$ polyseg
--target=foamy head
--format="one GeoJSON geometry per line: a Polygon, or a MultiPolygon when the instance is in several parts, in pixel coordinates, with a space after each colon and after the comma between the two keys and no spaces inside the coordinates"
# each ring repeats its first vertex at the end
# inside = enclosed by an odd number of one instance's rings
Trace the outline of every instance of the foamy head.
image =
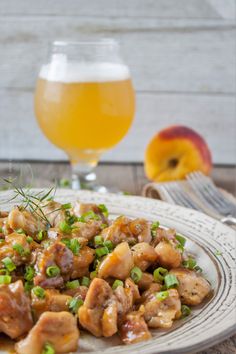
{"type": "Polygon", "coordinates": [[[66,83],[81,82],[99,82],[120,81],[125,80],[130,78],[130,73],[128,67],[122,64],[113,63],[105,62],[97,62],[93,63],[85,62],[69,62],[64,58],[56,56],[58,57],[53,58],[52,62],[43,66],[39,74],[40,78],[50,81],[66,83]]]}

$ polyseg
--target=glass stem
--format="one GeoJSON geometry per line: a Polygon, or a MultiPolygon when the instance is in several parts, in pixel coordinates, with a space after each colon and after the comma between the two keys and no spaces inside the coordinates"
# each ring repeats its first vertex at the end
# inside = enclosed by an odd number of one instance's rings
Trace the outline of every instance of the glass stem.
{"type": "Polygon", "coordinates": [[[92,167],[91,169],[91,165],[83,164],[77,163],[79,164],[72,164],[72,189],[76,190],[85,189],[91,190],[95,190],[97,185],[96,180],[96,175],[92,167]]]}

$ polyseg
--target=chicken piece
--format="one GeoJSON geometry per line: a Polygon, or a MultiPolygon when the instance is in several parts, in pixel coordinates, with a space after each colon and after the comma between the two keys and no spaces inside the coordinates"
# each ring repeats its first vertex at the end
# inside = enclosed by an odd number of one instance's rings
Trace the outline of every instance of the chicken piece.
{"type": "Polygon", "coordinates": [[[180,300],[179,295],[176,289],[168,289],[168,297],[164,300],[158,300],[154,292],[152,296],[146,298],[148,299],[144,302],[145,312],[144,317],[149,327],[158,328],[169,328],[173,325],[173,321],[181,316],[181,304],[180,300]]]}
{"type": "Polygon", "coordinates": [[[64,221],[66,217],[65,212],[66,211],[62,209],[62,204],[59,203],[52,200],[53,201],[48,201],[44,203],[43,204],[41,207],[49,222],[52,228],[53,227],[58,227],[62,221],[64,221]]]}
{"type": "Polygon", "coordinates": [[[122,341],[126,344],[131,344],[140,342],[146,340],[150,339],[152,337],[150,331],[149,333],[148,327],[144,319],[144,306],[140,306],[140,309],[137,311],[129,312],[125,317],[119,329],[119,334],[121,338],[122,341]]]}
{"type": "Polygon", "coordinates": [[[95,255],[95,251],[92,249],[86,246],[85,246],[80,249],[78,256],[74,256],[73,259],[73,263],[71,275],[71,278],[74,279],[87,275],[89,270],[89,265],[93,262],[95,255]]]}
{"type": "Polygon", "coordinates": [[[125,314],[132,309],[136,301],[140,299],[140,296],[138,288],[136,284],[129,278],[125,280],[125,286],[119,286],[114,290],[114,294],[116,298],[118,314],[118,322],[121,323],[125,314]]]}
{"type": "Polygon", "coordinates": [[[73,297],[65,294],[60,294],[58,290],[53,289],[49,289],[45,291],[45,296],[43,299],[36,296],[32,290],[31,295],[31,305],[35,318],[38,319],[43,312],[50,311],[54,312],[69,311],[68,303],[72,298],[73,297]]]}
{"type": "Polygon", "coordinates": [[[38,285],[45,288],[57,288],[62,287],[64,282],[63,275],[68,275],[72,270],[73,266],[73,262],[74,256],[70,249],[67,248],[62,242],[56,242],[50,246],[38,255],[36,266],[37,274],[34,279],[34,285],[38,285]],[[60,273],[54,277],[48,277],[46,273],[47,268],[51,266],[56,266],[60,268],[60,273]]]}
{"type": "Polygon", "coordinates": [[[127,242],[132,244],[136,242],[134,235],[133,236],[129,227],[131,221],[132,220],[124,216],[120,216],[115,220],[113,221],[112,225],[104,229],[101,234],[104,239],[105,240],[109,240],[115,245],[117,245],[124,241],[128,241],[127,242]]]}
{"type": "Polygon", "coordinates": [[[21,280],[19,280],[14,283],[7,285],[0,285],[0,331],[12,338],[16,338],[22,335],[30,330],[33,325],[33,321],[31,313],[30,302],[29,298],[25,294],[23,285],[21,280]]]}
{"type": "Polygon", "coordinates": [[[0,211],[0,218],[2,219],[3,218],[7,218],[9,214],[9,212],[7,211],[0,211]]]}
{"type": "Polygon", "coordinates": [[[77,237],[81,237],[87,239],[87,240],[91,240],[93,238],[101,232],[102,228],[101,229],[102,221],[100,220],[89,220],[89,221],[85,223],[81,222],[76,222],[73,227],[77,227],[73,230],[73,235],[77,237]]]}
{"type": "Polygon", "coordinates": [[[18,354],[41,354],[43,350],[46,343],[50,343],[53,347],[56,353],[67,353],[76,351],[78,347],[79,331],[77,327],[77,323],[76,319],[73,315],[68,312],[44,312],[40,317],[38,321],[28,334],[26,338],[20,341],[15,345],[15,349],[18,354]]]}
{"type": "Polygon", "coordinates": [[[106,281],[102,279],[94,278],[90,285],[83,305],[79,308],[78,313],[79,321],[82,327],[83,327],[97,337],[103,336],[108,338],[117,332],[117,307],[114,295],[112,289],[106,281]]]}
{"type": "Polygon", "coordinates": [[[77,216],[82,215],[87,213],[91,211],[95,213],[102,221],[102,223],[107,224],[108,224],[108,220],[107,218],[97,204],[87,203],[80,203],[82,204],[76,203],[75,208],[74,206],[74,211],[77,216]]]}
{"type": "Polygon", "coordinates": [[[169,242],[167,241],[171,241],[175,242],[175,237],[176,233],[175,229],[164,229],[159,227],[156,231],[156,235],[152,238],[152,240],[150,244],[154,247],[156,247],[159,242],[163,240],[169,242]]]}
{"type": "Polygon", "coordinates": [[[127,242],[122,242],[114,249],[112,253],[108,254],[104,259],[99,266],[98,271],[98,277],[105,278],[112,277],[124,280],[125,279],[129,276],[130,272],[134,265],[133,260],[132,253],[127,242]]]}
{"type": "Polygon", "coordinates": [[[147,243],[145,242],[141,242],[139,243],[138,243],[131,248],[133,256],[135,266],[139,267],[142,271],[145,271],[151,264],[156,262],[158,256],[157,255],[154,248],[147,243]]]}
{"type": "Polygon", "coordinates": [[[34,236],[41,230],[45,228],[44,224],[41,220],[36,218],[35,215],[26,210],[21,211],[20,209],[16,207],[16,208],[12,209],[9,214],[8,216],[7,223],[8,225],[12,230],[23,229],[27,235],[34,236]]]}
{"type": "Polygon", "coordinates": [[[207,280],[202,277],[203,276],[198,275],[195,271],[183,268],[178,268],[170,271],[170,274],[174,274],[177,278],[179,282],[178,290],[182,303],[188,305],[196,305],[200,304],[203,300],[211,291],[211,287],[207,280]]]}
{"type": "Polygon", "coordinates": [[[170,269],[171,268],[175,268],[179,267],[182,261],[182,256],[179,250],[180,249],[175,248],[175,246],[173,243],[166,241],[162,241],[158,243],[158,244],[155,248],[157,255],[158,256],[157,261],[162,267],[170,269]]]}
{"type": "Polygon", "coordinates": [[[138,242],[144,242],[148,243],[152,240],[151,231],[151,224],[147,220],[139,218],[136,219],[131,221],[129,225],[130,230],[132,234],[133,235],[134,235],[137,240],[138,238],[138,242]]]}
{"type": "Polygon", "coordinates": [[[80,298],[84,301],[85,300],[88,289],[88,287],[86,286],[79,286],[78,288],[74,289],[67,289],[62,292],[63,294],[68,295],[72,297],[80,298]]]}
{"type": "Polygon", "coordinates": [[[13,262],[18,266],[25,263],[29,261],[31,257],[30,250],[31,252],[31,247],[27,241],[26,236],[26,235],[14,232],[9,235],[6,235],[5,239],[5,243],[2,246],[2,248],[0,244],[0,260],[8,256],[8,257],[12,258],[13,262]],[[12,247],[17,246],[21,248],[17,250],[12,247]]]}
{"type": "Polygon", "coordinates": [[[141,298],[141,303],[143,303],[147,301],[148,300],[153,298],[153,294],[157,292],[160,292],[161,290],[162,285],[158,283],[152,283],[148,288],[148,289],[143,292],[141,298]]]}
{"type": "Polygon", "coordinates": [[[140,280],[137,284],[139,289],[142,290],[147,290],[152,283],[154,282],[154,278],[152,274],[145,272],[144,273],[143,271],[142,276],[140,280]]]}

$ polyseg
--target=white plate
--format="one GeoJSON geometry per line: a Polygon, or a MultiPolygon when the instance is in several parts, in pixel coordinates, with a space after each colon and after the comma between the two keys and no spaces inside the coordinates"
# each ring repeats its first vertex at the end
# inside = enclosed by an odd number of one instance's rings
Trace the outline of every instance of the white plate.
{"type": "MultiPolygon", "coordinates": [[[[171,330],[165,331],[156,330],[152,331],[153,339],[138,344],[127,346],[121,345],[117,336],[107,339],[98,339],[85,333],[81,334],[79,353],[84,352],[133,354],[139,353],[146,354],[167,354],[196,352],[211,346],[225,339],[236,332],[236,244],[236,232],[223,224],[201,213],[188,209],[158,201],[141,197],[123,196],[108,194],[99,194],[94,192],[65,190],[57,190],[55,199],[61,202],[66,202],[79,200],[84,202],[105,203],[113,216],[121,214],[133,217],[143,217],[151,220],[158,220],[164,226],[174,228],[187,238],[186,247],[196,255],[198,264],[203,268],[204,274],[211,283],[214,293],[210,300],[193,310],[191,315],[184,320],[176,321],[174,326],[171,330]],[[216,256],[217,251],[222,251],[222,255],[216,256]]],[[[9,192],[1,192],[0,197],[0,202],[8,199],[9,192]]],[[[9,209],[16,201],[0,205],[0,209],[9,209]]],[[[1,354],[6,353],[0,350],[1,354]]]]}

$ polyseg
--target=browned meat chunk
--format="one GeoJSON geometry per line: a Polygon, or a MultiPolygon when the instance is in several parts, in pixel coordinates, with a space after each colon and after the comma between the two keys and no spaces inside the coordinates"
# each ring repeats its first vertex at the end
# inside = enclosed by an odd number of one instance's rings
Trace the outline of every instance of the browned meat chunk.
{"type": "Polygon", "coordinates": [[[139,282],[138,281],[138,286],[140,290],[147,290],[154,281],[154,278],[152,274],[145,272],[144,273],[143,271],[142,276],[139,282]]]}
{"type": "Polygon", "coordinates": [[[72,298],[73,297],[65,294],[60,294],[59,291],[53,289],[49,289],[45,291],[45,297],[43,298],[39,298],[35,295],[33,291],[32,290],[31,297],[31,304],[35,318],[39,318],[42,313],[46,311],[58,312],[65,311],[69,311],[68,303],[72,298]]]}
{"type": "Polygon", "coordinates": [[[51,226],[52,227],[58,227],[61,222],[65,220],[65,210],[62,209],[62,204],[59,203],[54,201],[46,201],[41,207],[51,226]]]}
{"type": "Polygon", "coordinates": [[[63,276],[71,272],[73,265],[73,260],[74,256],[70,249],[67,248],[63,243],[59,242],[55,242],[55,243],[51,245],[48,249],[44,250],[38,257],[36,267],[37,273],[38,273],[34,279],[34,284],[46,288],[57,288],[62,286],[64,282],[63,276]],[[47,268],[53,266],[57,266],[60,271],[56,276],[50,277],[47,274],[47,268]]]}
{"type": "Polygon", "coordinates": [[[42,229],[45,227],[43,223],[38,219],[36,218],[35,214],[30,213],[29,211],[25,210],[22,211],[17,208],[13,208],[9,213],[7,223],[12,230],[22,229],[27,233],[25,234],[33,236],[36,234],[42,229]]]}
{"type": "Polygon", "coordinates": [[[170,269],[170,268],[174,268],[179,267],[182,261],[182,256],[180,252],[175,246],[176,245],[168,241],[162,241],[158,243],[158,244],[155,248],[157,255],[158,256],[157,261],[162,267],[170,269]]]}
{"type": "Polygon", "coordinates": [[[15,346],[16,352],[19,354],[41,354],[43,350],[46,343],[50,343],[53,347],[56,353],[64,353],[73,352],[77,350],[79,337],[79,331],[77,327],[76,319],[73,315],[68,312],[44,312],[41,316],[38,321],[28,334],[26,338],[18,342],[15,346]]]}
{"type": "Polygon", "coordinates": [[[89,266],[93,261],[95,252],[94,250],[86,246],[85,246],[80,249],[78,256],[74,256],[73,260],[73,264],[72,269],[71,278],[74,279],[84,276],[88,274],[89,266]]]}
{"type": "Polygon", "coordinates": [[[118,321],[120,322],[122,321],[125,314],[132,309],[135,303],[140,297],[139,291],[137,286],[129,277],[125,282],[125,286],[119,286],[114,290],[114,294],[116,298],[118,314],[118,321]]]}
{"type": "Polygon", "coordinates": [[[139,218],[130,222],[130,223],[129,227],[131,232],[138,241],[139,242],[144,242],[149,243],[151,240],[152,239],[151,234],[151,223],[144,219],[139,218]]]}
{"type": "Polygon", "coordinates": [[[150,339],[152,337],[150,331],[149,333],[148,327],[145,321],[143,316],[144,314],[144,308],[142,305],[138,311],[129,312],[125,317],[119,329],[119,333],[122,340],[125,344],[131,344],[150,339]]]}
{"type": "Polygon", "coordinates": [[[98,270],[98,276],[102,278],[114,277],[115,278],[121,279],[125,279],[129,276],[130,272],[133,267],[133,260],[132,253],[127,242],[122,242],[114,249],[112,253],[108,254],[105,258],[101,263],[98,270]]]}
{"type": "Polygon", "coordinates": [[[173,229],[164,229],[159,227],[159,228],[156,229],[156,233],[152,240],[150,244],[154,247],[156,247],[159,242],[162,241],[174,241],[175,243],[175,239],[176,231],[173,229]]]}
{"type": "Polygon", "coordinates": [[[79,309],[78,314],[80,324],[86,329],[90,332],[97,337],[103,336],[107,337],[111,336],[117,332],[117,307],[115,299],[113,295],[112,289],[106,281],[102,279],[95,278],[90,285],[89,289],[86,296],[84,303],[79,309]]]}
{"type": "Polygon", "coordinates": [[[157,255],[154,248],[147,243],[145,242],[140,242],[132,247],[132,251],[134,262],[134,264],[138,267],[143,271],[145,271],[151,264],[156,262],[158,256],[157,255]]]}
{"type": "Polygon", "coordinates": [[[145,312],[144,317],[149,327],[158,328],[169,328],[173,325],[173,320],[179,318],[181,315],[181,304],[178,293],[176,289],[169,289],[167,298],[165,300],[161,300],[157,299],[155,292],[144,302],[145,312]]]}
{"type": "Polygon", "coordinates": [[[178,290],[182,303],[189,305],[196,305],[200,304],[203,300],[211,291],[211,287],[207,280],[202,277],[195,272],[188,269],[180,268],[176,269],[170,270],[170,274],[174,274],[177,278],[179,282],[178,290]]]}
{"type": "Polygon", "coordinates": [[[31,314],[30,302],[29,299],[24,292],[22,281],[18,281],[8,285],[0,285],[0,331],[6,334],[12,338],[16,338],[22,335],[30,330],[33,325],[33,322],[31,314]]]}

